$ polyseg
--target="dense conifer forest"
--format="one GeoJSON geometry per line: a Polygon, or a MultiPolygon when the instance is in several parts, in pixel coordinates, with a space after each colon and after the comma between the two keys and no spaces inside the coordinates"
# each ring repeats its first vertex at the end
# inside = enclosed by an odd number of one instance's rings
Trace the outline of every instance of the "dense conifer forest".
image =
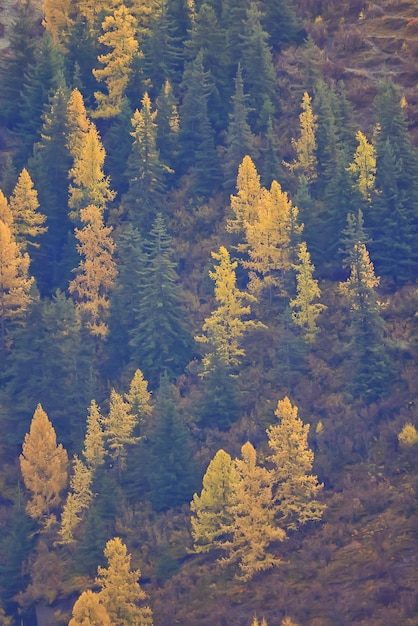
{"type": "Polygon", "coordinates": [[[3,626],[347,626],[416,626],[418,622],[417,560],[418,420],[418,4],[412,1],[224,0],[20,0],[4,3],[0,18],[0,616],[3,626]]]}

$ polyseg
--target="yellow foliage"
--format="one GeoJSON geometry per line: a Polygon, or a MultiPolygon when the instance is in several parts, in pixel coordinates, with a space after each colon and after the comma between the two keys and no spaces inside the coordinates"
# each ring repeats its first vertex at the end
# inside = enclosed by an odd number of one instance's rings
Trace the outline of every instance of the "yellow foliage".
{"type": "Polygon", "coordinates": [[[32,238],[46,232],[47,228],[42,226],[47,218],[44,215],[38,212],[39,205],[37,192],[34,188],[32,180],[25,167],[20,174],[12,194],[9,200],[9,208],[11,213],[12,219],[10,226],[18,244],[24,251],[29,244],[37,247],[39,246],[27,238],[32,238]]]}
{"type": "Polygon", "coordinates": [[[72,618],[69,622],[68,626],[111,626],[110,618],[104,606],[100,603],[99,594],[95,593],[90,590],[88,590],[82,593],[74,605],[72,612],[72,618]]]}
{"type": "Polygon", "coordinates": [[[60,534],[63,542],[66,543],[73,541],[73,532],[81,520],[81,513],[88,508],[93,498],[91,487],[93,476],[92,470],[85,466],[81,460],[75,455],[73,461],[73,473],[70,480],[70,486],[71,490],[68,495],[62,511],[60,534]]]}
{"type": "MultiPolygon", "coordinates": [[[[215,298],[219,305],[204,322],[203,327],[204,335],[195,337],[198,342],[209,343],[216,354],[228,366],[234,366],[238,365],[245,352],[241,345],[241,340],[245,333],[251,329],[265,327],[259,322],[243,319],[243,317],[250,314],[250,305],[245,305],[244,301],[251,302],[256,301],[255,296],[237,289],[235,272],[238,262],[232,262],[226,248],[221,246],[218,253],[212,252],[212,257],[220,263],[208,274],[215,282],[215,298]]],[[[210,352],[205,358],[204,362],[206,371],[211,368],[212,356],[210,352]]]]}
{"type": "Polygon", "coordinates": [[[102,417],[100,414],[100,410],[95,400],[93,399],[90,404],[87,420],[87,425],[84,443],[83,455],[86,460],[88,467],[94,470],[104,463],[105,450],[104,447],[104,434],[102,426],[102,417]]]}
{"type": "Polygon", "coordinates": [[[400,444],[402,448],[411,448],[418,444],[418,432],[414,425],[410,422],[405,424],[401,431],[398,435],[398,439],[400,444]]]}
{"type": "Polygon", "coordinates": [[[95,336],[102,338],[107,334],[108,330],[105,319],[110,305],[109,294],[117,275],[116,265],[113,256],[115,245],[111,236],[112,228],[104,226],[102,212],[95,206],[91,205],[81,210],[80,215],[81,221],[86,224],[82,230],[75,228],[75,235],[79,242],[77,249],[82,258],[76,271],[76,277],[69,283],[69,292],[74,296],[77,309],[90,332],[95,336]]]}
{"type": "Polygon", "coordinates": [[[122,4],[113,14],[106,17],[102,24],[103,34],[99,39],[100,43],[110,48],[110,53],[99,55],[98,60],[104,67],[100,69],[93,69],[93,74],[98,81],[105,81],[108,93],[95,92],[95,98],[99,108],[92,114],[96,117],[108,118],[116,116],[120,113],[124,95],[132,70],[130,66],[135,55],[138,51],[139,45],[135,37],[137,23],[135,17],[129,13],[128,9],[122,4]]]}
{"type": "Polygon", "coordinates": [[[67,453],[61,444],[57,445],[55,431],[46,413],[39,403],[32,419],[29,433],[25,437],[20,458],[20,465],[23,478],[26,487],[31,493],[31,499],[27,504],[27,513],[36,520],[45,516],[50,516],[51,508],[57,507],[61,501],[61,493],[68,483],[68,458],[67,453]]]}
{"type": "Polygon", "coordinates": [[[268,443],[272,453],[267,459],[273,464],[272,474],[277,520],[288,529],[295,529],[310,520],[320,520],[325,506],[316,499],[323,485],[318,484],[317,477],[311,474],[314,459],[314,455],[308,444],[309,425],[304,425],[298,415],[298,408],[292,405],[288,397],[278,402],[275,414],[280,421],[278,425],[271,426],[267,429],[268,443]]]}
{"type": "Polygon", "coordinates": [[[356,178],[359,191],[365,200],[370,201],[372,192],[375,186],[376,168],[376,158],[375,149],[373,145],[369,143],[365,135],[359,130],[356,135],[358,146],[354,155],[353,160],[348,169],[356,178]]]}
{"type": "Polygon", "coordinates": [[[307,92],[305,92],[301,103],[302,112],[299,117],[300,125],[300,135],[298,140],[292,139],[292,145],[296,152],[296,160],[289,164],[285,163],[290,169],[299,175],[303,175],[306,181],[310,182],[317,177],[317,161],[315,153],[317,147],[315,135],[317,128],[317,116],[313,114],[311,103],[311,98],[307,92]]]}

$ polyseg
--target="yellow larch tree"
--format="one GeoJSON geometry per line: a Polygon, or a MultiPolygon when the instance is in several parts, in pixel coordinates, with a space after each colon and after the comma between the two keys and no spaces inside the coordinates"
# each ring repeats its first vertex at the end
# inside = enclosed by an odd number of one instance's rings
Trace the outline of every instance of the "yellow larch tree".
{"type": "Polygon", "coordinates": [[[74,541],[74,531],[82,519],[82,514],[90,505],[93,499],[93,493],[91,488],[93,477],[93,471],[89,468],[75,455],[73,459],[73,471],[70,480],[70,491],[67,496],[61,515],[61,523],[59,532],[62,543],[69,543],[74,541]]]}
{"type": "Polygon", "coordinates": [[[349,165],[348,170],[353,174],[356,179],[356,183],[363,199],[369,202],[371,199],[371,193],[375,187],[376,169],[376,153],[374,145],[368,142],[367,137],[359,130],[356,135],[358,145],[353,158],[353,162],[349,165]]]}
{"type": "Polygon", "coordinates": [[[148,389],[148,383],[145,379],[141,370],[137,368],[131,381],[129,391],[125,395],[125,399],[129,406],[129,412],[135,417],[137,425],[143,426],[151,415],[153,411],[153,407],[151,399],[151,394],[148,389]]]}
{"type": "Polygon", "coordinates": [[[229,508],[232,518],[232,523],[225,526],[224,530],[231,538],[222,543],[222,547],[228,554],[220,560],[225,564],[238,563],[240,572],[239,579],[249,580],[258,572],[267,570],[280,563],[280,559],[272,548],[272,544],[283,541],[286,537],[285,531],[277,525],[273,503],[272,486],[272,477],[270,471],[257,464],[257,454],[253,445],[248,441],[241,449],[242,458],[234,460],[237,474],[237,480],[234,484],[234,503],[229,508]]]}
{"type": "Polygon", "coordinates": [[[207,552],[214,548],[220,547],[226,527],[231,527],[233,522],[232,514],[228,511],[234,502],[234,485],[237,479],[234,463],[229,454],[220,448],[210,463],[203,478],[203,487],[200,495],[194,494],[190,507],[192,513],[191,520],[192,534],[194,542],[194,549],[195,553],[207,552]]]}
{"type": "Polygon", "coordinates": [[[55,43],[64,44],[72,21],[70,17],[70,12],[72,8],[72,0],[43,0],[42,10],[44,16],[42,24],[48,32],[50,32],[55,43]]]}
{"type": "Polygon", "coordinates": [[[310,259],[310,255],[307,249],[306,243],[302,242],[299,247],[298,259],[298,263],[295,267],[296,271],[296,286],[297,294],[295,298],[290,301],[290,307],[293,309],[292,316],[294,323],[301,328],[303,333],[304,339],[309,343],[313,342],[320,328],[316,325],[319,314],[326,309],[326,306],[318,302],[321,292],[317,280],[313,278],[313,273],[315,269],[310,259]]]}
{"type": "Polygon", "coordinates": [[[72,89],[72,91],[67,104],[67,124],[68,128],[67,145],[71,155],[74,159],[80,156],[81,150],[84,143],[85,136],[88,132],[93,123],[88,117],[85,106],[83,97],[78,88],[72,89]]]}
{"type": "Polygon", "coordinates": [[[34,187],[33,182],[27,169],[23,168],[9,200],[9,207],[12,217],[12,222],[10,226],[18,244],[22,250],[26,250],[28,245],[40,246],[32,240],[44,232],[48,229],[43,225],[46,219],[46,217],[38,211],[39,206],[37,190],[34,187]]]}
{"type": "Polygon", "coordinates": [[[72,149],[75,155],[73,165],[69,173],[72,182],[69,187],[69,207],[74,210],[69,215],[74,219],[78,218],[80,211],[93,204],[102,212],[115,197],[115,193],[111,190],[109,177],[105,176],[103,169],[106,153],[95,125],[91,122],[86,132],[80,132],[72,149]]]}
{"type": "Polygon", "coordinates": [[[104,606],[110,618],[112,626],[152,626],[153,622],[151,607],[139,605],[148,597],[138,583],[141,574],[139,570],[130,570],[131,557],[120,538],[116,537],[107,542],[104,553],[108,563],[107,569],[99,566],[95,584],[101,589],[98,593],[100,605],[104,606]]]}
{"type": "Polygon", "coordinates": [[[279,424],[270,426],[267,430],[268,444],[271,451],[268,460],[272,466],[271,470],[275,516],[278,524],[287,531],[296,529],[308,521],[321,519],[325,506],[316,499],[323,486],[318,483],[317,476],[311,473],[314,459],[314,455],[308,444],[309,425],[302,422],[298,415],[298,408],[292,405],[288,397],[278,402],[275,414],[279,420],[279,424]]]}
{"type": "Polygon", "coordinates": [[[72,610],[72,617],[67,626],[112,626],[109,616],[104,606],[100,603],[100,599],[98,594],[90,590],[87,590],[81,594],[75,603],[72,610]]]}
{"type": "Polygon", "coordinates": [[[68,482],[68,454],[61,444],[57,445],[55,430],[42,406],[38,404],[33,416],[29,433],[26,434],[22,448],[22,452],[19,458],[22,475],[24,483],[31,495],[26,507],[28,513],[33,519],[41,520],[46,517],[50,518],[52,510],[58,506],[62,499],[61,494],[68,482]]]}
{"type": "Polygon", "coordinates": [[[34,279],[29,276],[29,271],[30,259],[28,253],[23,253],[17,244],[9,226],[0,219],[0,353],[4,358],[6,350],[6,331],[8,324],[19,321],[24,315],[32,299],[31,293],[31,289],[34,279]]]}
{"type": "Polygon", "coordinates": [[[110,452],[111,458],[115,461],[120,479],[122,470],[124,469],[126,462],[126,446],[132,444],[136,443],[137,439],[134,435],[134,430],[137,423],[137,417],[130,412],[130,405],[122,398],[124,397],[113,389],[111,391],[108,416],[103,418],[104,433],[110,452]]]}
{"type": "Polygon", "coordinates": [[[250,330],[265,327],[261,322],[245,319],[251,313],[250,303],[256,301],[255,295],[239,290],[236,283],[236,275],[237,261],[231,261],[229,253],[225,247],[221,246],[218,253],[212,252],[212,257],[218,262],[213,271],[209,271],[209,275],[215,282],[215,300],[219,305],[204,322],[202,329],[205,334],[195,337],[196,341],[209,344],[210,350],[204,359],[205,370],[211,370],[213,360],[220,359],[229,369],[238,366],[246,351],[242,346],[242,338],[250,330]]]}
{"type": "MultiPolygon", "coordinates": [[[[228,219],[226,227],[228,232],[241,234],[245,233],[246,225],[250,225],[257,219],[258,211],[258,206],[266,194],[266,190],[261,186],[260,177],[254,164],[251,158],[247,154],[239,166],[237,180],[237,195],[232,195],[230,200],[233,217],[228,219]]],[[[245,242],[237,245],[237,250],[244,251],[249,247],[245,242]]]]}
{"type": "Polygon", "coordinates": [[[292,139],[292,145],[296,153],[296,159],[291,163],[286,165],[299,176],[303,176],[308,183],[317,178],[317,160],[315,152],[317,147],[315,135],[317,128],[317,116],[313,114],[311,102],[311,98],[307,92],[304,92],[301,105],[302,111],[299,117],[300,127],[299,139],[292,139]]]}
{"type": "Polygon", "coordinates": [[[105,455],[104,438],[104,433],[102,423],[103,418],[100,413],[100,410],[95,400],[93,399],[90,404],[88,412],[87,421],[86,433],[84,441],[83,455],[86,461],[88,467],[94,470],[103,464],[105,455]]]}
{"type": "Polygon", "coordinates": [[[248,289],[258,296],[262,290],[267,289],[277,288],[280,294],[284,292],[284,278],[286,274],[292,268],[293,246],[293,240],[300,232],[301,228],[297,223],[298,210],[292,203],[277,181],[273,181],[269,193],[266,189],[257,205],[257,213],[252,217],[252,221],[244,220],[244,227],[246,244],[249,260],[243,260],[242,265],[249,270],[250,283],[248,289]]]}
{"type": "Polygon", "coordinates": [[[112,228],[104,225],[102,214],[98,207],[91,205],[80,211],[81,222],[85,224],[84,228],[75,230],[75,235],[78,241],[77,249],[82,258],[76,271],[76,277],[69,283],[69,291],[72,295],[82,320],[93,336],[103,339],[108,331],[106,320],[110,304],[109,294],[117,275],[116,265],[113,257],[115,245],[111,236],[112,228]]]}
{"type": "Polygon", "coordinates": [[[100,92],[95,92],[95,97],[98,107],[93,113],[94,117],[108,118],[114,117],[120,113],[125,91],[132,71],[131,66],[133,60],[139,49],[139,44],[135,37],[137,26],[136,18],[129,11],[123,3],[113,14],[106,17],[102,23],[103,35],[98,39],[101,44],[111,49],[107,54],[99,55],[98,59],[104,68],[93,69],[93,73],[98,82],[105,81],[107,89],[107,94],[100,92]]]}
{"type": "Polygon", "coordinates": [[[6,197],[0,188],[0,220],[2,220],[7,226],[11,227],[11,226],[13,219],[11,211],[6,197]]]}

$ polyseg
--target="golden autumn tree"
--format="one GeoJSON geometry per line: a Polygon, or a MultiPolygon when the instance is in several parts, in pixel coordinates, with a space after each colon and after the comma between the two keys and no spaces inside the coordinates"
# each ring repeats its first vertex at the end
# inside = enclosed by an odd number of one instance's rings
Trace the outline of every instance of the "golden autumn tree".
{"type": "Polygon", "coordinates": [[[100,604],[104,606],[110,618],[112,626],[152,626],[153,620],[151,607],[140,605],[147,597],[138,582],[141,574],[139,570],[130,570],[131,557],[120,538],[116,537],[107,542],[104,553],[108,563],[106,568],[99,566],[95,583],[100,589],[98,595],[100,604]]]}
{"type": "Polygon", "coordinates": [[[6,197],[0,188],[0,220],[2,220],[6,225],[10,227],[12,223],[13,219],[11,211],[6,197]]]}
{"type": "Polygon", "coordinates": [[[137,421],[137,417],[130,412],[130,405],[124,400],[122,396],[113,389],[111,391],[108,416],[103,418],[104,434],[110,450],[110,455],[117,465],[119,479],[126,463],[126,446],[134,443],[138,440],[133,434],[137,421]]]}
{"type": "Polygon", "coordinates": [[[69,206],[72,210],[69,217],[78,218],[81,210],[91,205],[95,206],[102,212],[115,197],[115,193],[111,190],[109,177],[105,176],[103,168],[106,153],[95,125],[90,123],[86,132],[78,132],[72,139],[70,134],[69,141],[70,149],[74,155],[74,162],[69,174],[72,181],[69,187],[69,206]]]}
{"type": "MultiPolygon", "coordinates": [[[[258,211],[258,205],[265,195],[267,191],[261,186],[260,177],[254,164],[251,158],[247,154],[244,158],[238,169],[237,184],[237,195],[232,195],[230,200],[233,217],[227,220],[226,228],[228,232],[240,234],[245,233],[246,224],[251,225],[257,217],[258,211]]],[[[243,251],[247,250],[248,244],[244,243],[240,243],[237,247],[238,250],[243,251]]]]}
{"type": "Polygon", "coordinates": [[[93,499],[93,493],[91,488],[93,477],[93,471],[89,468],[75,455],[73,459],[73,471],[70,480],[70,490],[64,504],[61,516],[61,523],[59,532],[62,543],[71,543],[74,539],[73,533],[75,529],[81,521],[83,512],[89,507],[93,499]]]}
{"type": "Polygon", "coordinates": [[[302,111],[299,117],[300,129],[298,139],[292,139],[292,145],[296,153],[296,159],[291,163],[286,165],[299,176],[303,176],[306,181],[310,182],[317,177],[317,159],[315,154],[317,146],[315,137],[317,128],[317,116],[313,114],[311,102],[311,98],[307,92],[304,92],[301,105],[302,111]]]}
{"type": "Polygon", "coordinates": [[[308,444],[309,425],[302,422],[298,415],[298,408],[292,405],[288,397],[284,399],[278,402],[275,415],[280,420],[279,424],[270,426],[267,430],[268,442],[271,452],[268,460],[273,468],[271,472],[273,490],[274,514],[278,524],[286,530],[295,529],[311,520],[320,520],[325,506],[316,499],[323,486],[319,484],[316,476],[311,473],[314,459],[314,455],[308,444]]]}
{"type": "Polygon", "coordinates": [[[237,480],[234,484],[234,502],[229,508],[232,518],[232,523],[225,526],[224,531],[231,537],[222,543],[222,548],[228,553],[221,560],[224,564],[233,563],[238,563],[240,573],[239,578],[243,580],[249,580],[258,572],[267,570],[280,563],[280,559],[272,548],[272,544],[283,541],[286,537],[285,531],[277,525],[273,503],[272,484],[272,477],[270,471],[257,464],[257,454],[253,445],[248,441],[241,449],[242,458],[234,460],[237,474],[237,480]]]}
{"type": "Polygon", "coordinates": [[[105,81],[107,89],[107,94],[100,92],[95,92],[95,97],[98,107],[93,113],[94,117],[110,118],[120,114],[125,91],[132,71],[131,66],[133,60],[139,49],[139,45],[135,37],[137,21],[123,3],[113,13],[105,18],[102,24],[103,33],[99,38],[99,43],[111,49],[108,53],[99,55],[98,59],[104,68],[93,69],[93,73],[98,82],[105,81]]]}
{"type": "Polygon", "coordinates": [[[12,221],[10,227],[15,237],[18,244],[25,251],[28,245],[38,246],[34,239],[43,233],[48,229],[43,226],[46,217],[38,211],[39,205],[37,192],[34,187],[33,182],[26,168],[23,168],[9,200],[9,207],[12,217],[12,221]]]}
{"type": "Polygon", "coordinates": [[[86,433],[84,441],[83,455],[86,461],[88,467],[94,470],[103,464],[105,455],[104,438],[104,433],[102,424],[103,418],[100,413],[100,410],[95,400],[93,399],[90,404],[88,412],[87,421],[86,433]]]}
{"type": "Polygon", "coordinates": [[[137,425],[142,426],[146,423],[147,419],[152,415],[153,409],[151,398],[151,394],[148,389],[148,383],[145,379],[141,370],[137,368],[131,381],[128,393],[125,394],[125,399],[129,406],[129,413],[134,416],[137,425]]]}
{"type": "Polygon", "coordinates": [[[64,44],[68,30],[72,22],[70,15],[70,11],[72,8],[72,0],[43,0],[42,9],[44,17],[42,23],[46,30],[50,32],[55,43],[64,44]]]}
{"type": "Polygon", "coordinates": [[[112,228],[104,225],[102,213],[98,207],[91,205],[81,210],[80,215],[81,222],[85,224],[84,228],[75,230],[75,235],[78,241],[77,250],[82,258],[76,271],[76,277],[69,283],[69,290],[75,301],[76,307],[80,314],[81,318],[93,336],[103,339],[108,331],[106,320],[109,308],[109,294],[117,275],[116,265],[113,257],[115,245],[111,236],[112,228]]]}
{"type": "Polygon", "coordinates": [[[242,261],[242,265],[249,270],[250,281],[249,290],[258,295],[265,289],[271,290],[275,288],[280,293],[284,293],[284,278],[292,267],[294,240],[302,229],[297,223],[298,210],[292,203],[277,181],[273,181],[271,186],[270,191],[264,190],[261,198],[257,204],[257,213],[253,216],[251,222],[244,219],[244,229],[248,259],[242,261]]]}
{"type": "Polygon", "coordinates": [[[32,518],[40,520],[45,517],[50,518],[52,510],[56,508],[61,502],[61,493],[65,488],[68,482],[68,454],[61,444],[57,445],[55,430],[42,406],[38,404],[33,416],[29,432],[25,437],[20,457],[20,465],[24,483],[31,495],[26,508],[28,513],[32,518]]]}
{"type": "Polygon", "coordinates": [[[68,130],[67,139],[67,146],[73,159],[80,156],[85,137],[93,123],[88,117],[85,106],[83,97],[78,88],[74,88],[71,93],[67,105],[67,126],[68,130]]]}
{"type": "Polygon", "coordinates": [[[360,193],[364,200],[371,201],[371,194],[375,187],[376,171],[376,153],[374,145],[368,142],[367,137],[359,130],[356,135],[358,145],[353,158],[353,162],[349,165],[348,169],[354,176],[360,193]]]}
{"type": "Polygon", "coordinates": [[[253,295],[238,289],[236,282],[236,275],[237,261],[231,261],[229,253],[225,247],[221,246],[218,253],[212,252],[212,257],[218,262],[213,271],[209,271],[209,275],[215,282],[215,300],[219,305],[204,322],[202,327],[204,334],[194,338],[199,342],[209,344],[210,350],[204,359],[205,370],[210,370],[213,362],[219,359],[228,367],[237,367],[245,353],[242,344],[243,336],[252,329],[265,327],[260,322],[244,319],[251,313],[250,303],[256,300],[253,295]]]}
{"type": "Polygon", "coordinates": [[[251,625],[252,626],[268,626],[267,621],[263,618],[259,621],[257,617],[255,616],[251,625]]]}
{"type": "Polygon", "coordinates": [[[220,448],[210,463],[203,478],[203,487],[200,495],[194,494],[190,507],[192,514],[191,519],[192,535],[194,542],[194,549],[195,553],[206,552],[221,545],[225,527],[231,528],[233,521],[233,517],[229,510],[234,502],[234,487],[237,477],[234,463],[229,454],[220,448]]]}
{"type": "Polygon", "coordinates": [[[30,259],[27,253],[23,253],[17,244],[9,226],[0,219],[0,353],[5,357],[6,347],[6,330],[9,324],[19,321],[24,315],[32,299],[31,294],[31,289],[34,279],[29,276],[29,271],[30,259]]]}
{"type": "Polygon", "coordinates": [[[81,594],[75,603],[72,610],[72,617],[67,626],[112,626],[110,619],[105,607],[100,603],[100,599],[98,594],[90,590],[87,590],[81,594]]]}
{"type": "Polygon", "coordinates": [[[313,342],[319,330],[317,323],[317,319],[320,314],[326,307],[318,301],[321,295],[321,292],[317,280],[313,278],[313,273],[315,269],[311,262],[309,253],[305,241],[299,245],[298,263],[295,267],[296,271],[296,286],[297,294],[295,298],[290,301],[290,307],[293,309],[292,316],[294,323],[301,328],[305,339],[309,343],[313,342]]]}

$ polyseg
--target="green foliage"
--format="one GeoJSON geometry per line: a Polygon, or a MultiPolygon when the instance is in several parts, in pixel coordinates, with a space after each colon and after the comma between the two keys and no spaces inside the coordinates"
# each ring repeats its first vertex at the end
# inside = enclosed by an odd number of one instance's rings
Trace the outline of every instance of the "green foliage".
{"type": "Polygon", "coordinates": [[[161,381],[157,396],[152,427],[145,433],[148,440],[149,459],[146,471],[150,492],[149,497],[155,511],[160,512],[180,505],[190,500],[196,485],[197,469],[192,456],[192,441],[183,417],[180,413],[176,404],[175,390],[165,376],[161,381]]]}
{"type": "Polygon", "coordinates": [[[129,329],[131,352],[131,362],[139,365],[152,389],[158,385],[160,375],[165,371],[172,377],[180,374],[190,357],[192,345],[190,333],[185,322],[180,288],[177,283],[176,265],[171,259],[171,238],[167,232],[163,217],[159,214],[155,220],[147,241],[144,245],[147,260],[141,270],[140,280],[141,298],[135,311],[134,325],[129,329]]]}

